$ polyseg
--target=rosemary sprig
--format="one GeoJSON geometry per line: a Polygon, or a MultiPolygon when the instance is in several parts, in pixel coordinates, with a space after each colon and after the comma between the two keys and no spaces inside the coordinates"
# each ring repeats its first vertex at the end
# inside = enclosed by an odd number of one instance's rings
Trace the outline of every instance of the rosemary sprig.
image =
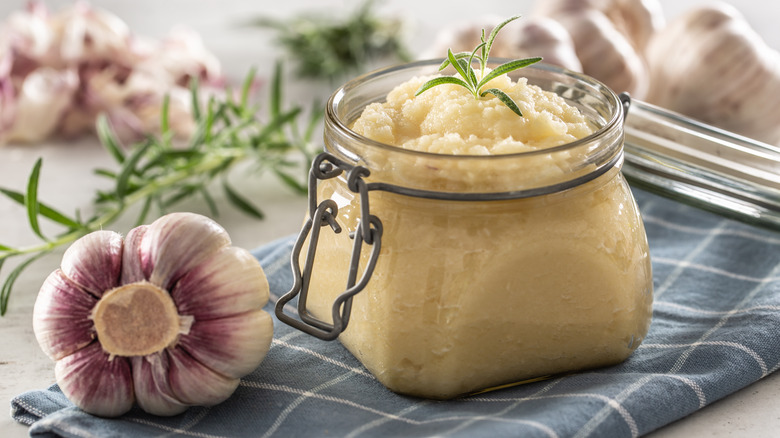
{"type": "Polygon", "coordinates": [[[145,223],[154,205],[162,214],[175,203],[192,196],[201,196],[214,215],[218,213],[208,188],[219,177],[228,202],[253,218],[263,218],[262,210],[244,197],[228,183],[227,174],[237,163],[251,161],[258,170],[269,170],[279,176],[282,182],[301,194],[306,193],[306,170],[317,149],[311,140],[322,114],[321,110],[313,110],[304,130],[299,129],[298,122],[303,112],[301,108],[282,109],[281,65],[277,64],[273,77],[267,121],[258,119],[259,108],[249,102],[249,90],[255,74],[251,71],[242,87],[240,99],[236,103],[229,98],[222,100],[212,98],[201,108],[197,83],[192,84],[191,91],[196,129],[184,148],[172,146],[173,132],[169,128],[167,103],[163,104],[160,136],[148,138],[125,149],[120,144],[107,119],[101,116],[97,122],[97,132],[102,144],[117,163],[118,169],[96,169],[95,173],[112,181],[112,189],[98,191],[93,206],[96,213],[84,220],[78,211],[73,215],[64,214],[38,199],[38,186],[42,168],[42,159],[36,162],[30,175],[25,194],[1,187],[1,194],[24,207],[31,229],[41,239],[39,243],[21,247],[0,244],[0,271],[8,259],[19,257],[25,259],[7,275],[0,288],[0,315],[5,315],[14,283],[24,269],[44,255],[89,233],[106,227],[124,215],[130,205],[141,204],[141,210],[136,219],[136,223],[145,223]],[[45,237],[40,226],[40,219],[48,220],[63,228],[55,237],[45,237]]]}
{"type": "Polygon", "coordinates": [[[498,88],[491,88],[483,91],[482,88],[491,80],[499,76],[541,61],[539,57],[522,59],[510,61],[495,68],[486,75],[485,72],[491,48],[498,33],[505,25],[521,17],[517,15],[509,18],[495,27],[486,40],[484,28],[481,34],[481,42],[470,52],[462,52],[455,54],[449,48],[446,60],[440,65],[439,72],[452,65],[459,76],[445,76],[432,79],[424,83],[416,92],[416,96],[436,86],[446,84],[452,84],[463,86],[477,99],[488,94],[492,94],[519,116],[522,116],[521,110],[511,97],[498,88]],[[478,76],[473,67],[474,60],[479,61],[480,74],[478,76]]]}
{"type": "Polygon", "coordinates": [[[411,57],[402,40],[401,35],[402,24],[400,20],[377,16],[373,10],[374,2],[370,0],[365,2],[353,14],[342,20],[333,19],[321,13],[310,13],[298,16],[288,20],[278,20],[266,17],[255,20],[252,24],[273,29],[277,32],[277,41],[297,63],[297,74],[301,77],[335,81],[343,79],[347,74],[363,73],[369,62],[385,58],[390,58],[399,61],[410,61],[411,57]]]}

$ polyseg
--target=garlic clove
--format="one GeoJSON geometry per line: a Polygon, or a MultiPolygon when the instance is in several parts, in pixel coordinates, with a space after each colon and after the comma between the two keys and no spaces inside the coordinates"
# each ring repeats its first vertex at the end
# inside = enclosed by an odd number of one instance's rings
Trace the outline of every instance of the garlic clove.
{"type": "Polygon", "coordinates": [[[59,70],[43,67],[33,71],[24,79],[17,97],[16,117],[8,141],[27,142],[38,142],[50,136],[57,127],[63,115],[69,108],[79,85],[78,75],[75,70],[59,70]]]}
{"type": "Polygon", "coordinates": [[[185,411],[189,407],[174,396],[167,378],[168,363],[167,354],[159,352],[152,355],[132,357],[132,366],[135,394],[137,403],[144,411],[155,415],[166,416],[176,415],[185,411]]]}
{"type": "Polygon", "coordinates": [[[69,400],[84,411],[97,416],[112,417],[121,415],[131,409],[134,401],[134,395],[130,363],[126,358],[116,357],[110,359],[108,354],[103,352],[98,342],[95,342],[56,362],[55,369],[55,374],[58,385],[69,400]]]}
{"type": "Polygon", "coordinates": [[[122,269],[120,283],[127,284],[146,280],[151,274],[151,270],[152,266],[148,257],[141,251],[140,247],[147,228],[146,224],[131,229],[125,238],[122,260],[122,269]]]}
{"type": "Polygon", "coordinates": [[[662,6],[658,0],[613,0],[614,6],[604,11],[609,17],[620,31],[627,36],[639,53],[643,54],[654,34],[661,30],[665,25],[665,18],[662,6]]]}
{"type": "Polygon", "coordinates": [[[574,71],[582,72],[582,65],[576,54],[574,43],[569,33],[558,21],[545,17],[533,17],[524,21],[522,27],[516,28],[514,36],[515,43],[512,57],[522,57],[541,56],[544,63],[555,65],[574,71]]]}
{"type": "Polygon", "coordinates": [[[95,338],[93,323],[90,319],[91,312],[97,301],[95,297],[86,292],[66,277],[61,270],[56,270],[49,275],[40,289],[33,311],[33,329],[37,340],[45,354],[54,360],[58,360],[73,353],[91,343],[95,338]]]}
{"type": "Polygon", "coordinates": [[[119,283],[122,262],[123,242],[121,235],[113,231],[100,230],[89,234],[78,240],[65,251],[61,264],[61,270],[68,278],[96,297],[101,297],[103,293],[116,287],[119,283]]]}
{"type": "MultiPolygon", "coordinates": [[[[22,63],[26,65],[34,64],[35,65],[46,64],[52,61],[52,57],[56,43],[54,32],[49,24],[50,15],[46,5],[38,1],[32,1],[22,10],[12,12],[7,18],[1,31],[11,42],[15,54],[23,58],[22,63]]],[[[15,71],[22,76],[27,73],[26,67],[15,71]]]]}
{"type": "Polygon", "coordinates": [[[269,286],[260,264],[247,250],[237,247],[228,247],[223,249],[213,257],[195,267],[180,279],[171,292],[180,314],[193,316],[198,320],[219,318],[234,315],[249,309],[260,309],[267,303],[269,296],[269,286]]]}
{"type": "Polygon", "coordinates": [[[186,87],[193,78],[198,79],[200,83],[210,85],[220,85],[224,80],[219,61],[215,55],[208,50],[199,34],[191,29],[179,26],[172,29],[166,37],[162,40],[159,48],[148,61],[148,64],[164,69],[166,76],[171,78],[175,84],[186,87]]]}
{"type": "Polygon", "coordinates": [[[617,92],[627,92],[637,98],[642,98],[646,95],[649,82],[647,68],[643,59],[624,35],[620,33],[607,16],[596,10],[586,10],[575,13],[571,13],[556,17],[561,24],[568,30],[575,44],[575,49],[583,68],[583,72],[598,79],[617,92]]]}
{"type": "Polygon", "coordinates": [[[11,48],[3,45],[3,41],[0,39],[0,146],[7,141],[14,123],[16,112],[17,100],[11,73],[13,54],[11,48]]]}
{"type": "Polygon", "coordinates": [[[130,65],[136,58],[129,49],[129,41],[131,37],[131,33],[127,24],[117,16],[105,10],[93,7],[85,2],[77,2],[71,6],[64,9],[52,17],[50,23],[59,42],[59,50],[61,59],[66,63],[73,62],[109,60],[116,61],[130,65]]]}
{"type": "Polygon", "coordinates": [[[235,391],[241,379],[227,377],[212,370],[194,358],[182,348],[167,348],[169,370],[168,375],[170,385],[177,399],[184,403],[195,406],[213,406],[227,399],[235,391]]]}
{"type": "Polygon", "coordinates": [[[141,252],[148,255],[153,267],[149,278],[150,282],[168,290],[185,274],[199,264],[217,254],[219,250],[230,245],[231,241],[226,231],[214,221],[204,216],[191,213],[170,213],[149,225],[141,243],[141,252]]]}
{"type": "Polygon", "coordinates": [[[196,320],[190,330],[189,334],[181,336],[178,346],[185,350],[193,357],[211,369],[227,377],[240,378],[255,370],[260,364],[270,348],[273,334],[273,322],[270,314],[262,310],[257,310],[230,317],[201,321],[196,320]]]}

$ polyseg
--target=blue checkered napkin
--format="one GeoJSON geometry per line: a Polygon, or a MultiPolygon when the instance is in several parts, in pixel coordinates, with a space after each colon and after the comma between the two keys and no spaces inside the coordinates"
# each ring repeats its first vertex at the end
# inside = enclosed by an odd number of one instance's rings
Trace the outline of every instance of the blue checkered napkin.
{"type": "MultiPolygon", "coordinates": [[[[642,435],[689,414],[773,372],[780,367],[780,234],[760,230],[639,191],[635,192],[645,219],[653,260],[656,295],[654,320],[646,340],[630,359],[621,365],[557,378],[457,400],[437,402],[396,395],[383,388],[338,342],[322,342],[276,321],[272,350],[258,369],[243,380],[235,395],[214,408],[195,408],[173,418],[157,418],[135,410],[116,420],[103,419],[87,415],[72,406],[55,387],[23,394],[12,400],[12,416],[30,426],[31,435],[96,436],[135,436],[179,434],[199,437],[290,436],[315,436],[360,437],[364,436],[521,437],[626,437],[642,435]]],[[[255,251],[266,270],[274,294],[284,293],[290,285],[289,254],[293,238],[284,238],[255,251]]]]}

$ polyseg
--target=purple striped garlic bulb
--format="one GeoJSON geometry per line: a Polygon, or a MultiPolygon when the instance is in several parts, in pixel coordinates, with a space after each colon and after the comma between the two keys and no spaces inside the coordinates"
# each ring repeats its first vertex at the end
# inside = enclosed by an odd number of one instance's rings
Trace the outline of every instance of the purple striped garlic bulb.
{"type": "Polygon", "coordinates": [[[261,266],[247,250],[232,246],[227,232],[211,219],[192,213],[171,213],[148,225],[135,228],[124,238],[112,231],[97,231],[83,237],[66,250],[60,267],[45,280],[34,307],[33,326],[36,337],[43,351],[56,362],[55,373],[57,382],[67,398],[87,413],[107,417],[118,416],[128,411],[135,403],[146,412],[158,415],[176,415],[191,406],[211,406],[226,400],[238,386],[240,378],[256,369],[269,349],[273,331],[272,318],[263,309],[269,298],[269,287],[261,266]]]}

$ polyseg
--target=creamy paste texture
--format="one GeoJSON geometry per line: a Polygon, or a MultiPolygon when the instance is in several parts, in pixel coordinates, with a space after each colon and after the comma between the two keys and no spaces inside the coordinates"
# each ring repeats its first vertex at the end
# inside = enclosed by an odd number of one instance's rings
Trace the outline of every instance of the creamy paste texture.
{"type": "Polygon", "coordinates": [[[354,131],[374,140],[406,149],[453,155],[491,155],[524,152],[566,144],[592,133],[593,128],[576,108],[569,105],[558,95],[527,83],[525,77],[514,82],[506,74],[489,82],[482,89],[499,88],[513,98],[523,114],[521,118],[490,93],[478,100],[463,87],[449,84],[436,86],[415,97],[415,93],[420,86],[431,77],[416,77],[399,86],[389,93],[385,102],[372,104],[366,107],[361,116],[352,127],[354,131]]]}

